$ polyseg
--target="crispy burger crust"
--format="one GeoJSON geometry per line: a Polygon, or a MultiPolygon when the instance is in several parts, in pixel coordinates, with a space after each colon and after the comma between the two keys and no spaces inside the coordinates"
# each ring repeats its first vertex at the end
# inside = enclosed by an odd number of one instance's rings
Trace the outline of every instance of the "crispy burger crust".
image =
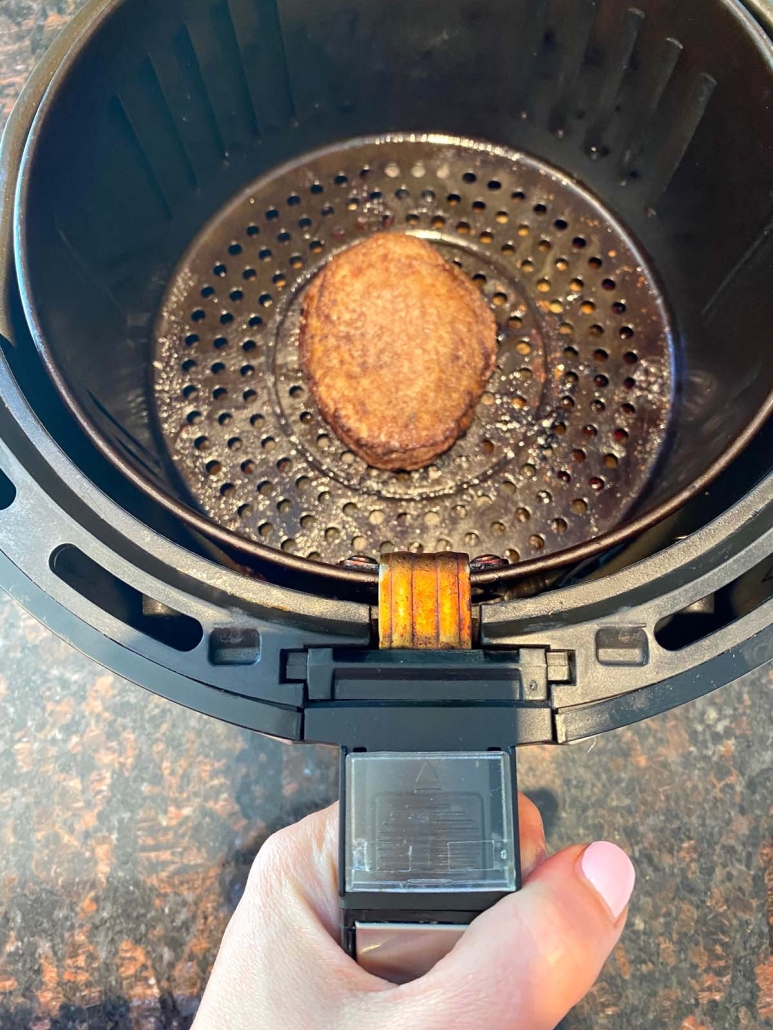
{"type": "Polygon", "coordinates": [[[321,413],[338,437],[369,464],[382,469],[419,469],[440,455],[467,429],[496,362],[497,332],[493,314],[475,286],[428,243],[410,235],[386,233],[374,236],[333,258],[314,279],[304,299],[300,337],[300,363],[321,413]]]}

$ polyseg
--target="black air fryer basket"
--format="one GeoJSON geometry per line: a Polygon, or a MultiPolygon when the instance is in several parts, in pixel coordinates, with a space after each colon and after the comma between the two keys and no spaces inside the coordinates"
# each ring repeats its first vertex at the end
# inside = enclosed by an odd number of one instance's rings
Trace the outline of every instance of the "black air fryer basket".
{"type": "MultiPolygon", "coordinates": [[[[345,754],[485,752],[533,742],[567,742],[643,718],[721,685],[773,657],[769,595],[773,488],[768,414],[773,404],[772,294],[773,67],[764,0],[748,11],[736,0],[648,0],[633,8],[613,0],[435,0],[301,4],[296,0],[98,0],[85,6],[39,67],[12,118],[4,140],[2,369],[0,539],[3,584],[34,613],[97,659],[167,698],[285,739],[335,742],[345,754]],[[299,315],[307,285],[330,257],[374,232],[408,232],[425,238],[477,284],[497,317],[500,358],[469,432],[429,467],[411,473],[373,470],[340,442],[321,417],[298,366],[299,315]],[[471,558],[471,638],[461,650],[385,648],[385,592],[375,585],[402,561],[416,584],[444,552],[471,558]]],[[[444,903],[461,924],[517,881],[512,882],[444,903]]],[[[353,881],[342,885],[348,928],[380,904],[353,881]]],[[[431,902],[414,894],[400,909],[403,920],[430,918],[431,902]]]]}

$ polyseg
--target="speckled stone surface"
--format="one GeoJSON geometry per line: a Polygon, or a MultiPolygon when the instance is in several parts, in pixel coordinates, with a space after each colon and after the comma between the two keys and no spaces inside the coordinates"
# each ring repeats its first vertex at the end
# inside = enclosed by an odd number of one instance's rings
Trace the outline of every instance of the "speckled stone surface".
{"type": "MultiPolygon", "coordinates": [[[[335,797],[336,758],[327,748],[287,747],[179,709],[104,671],[43,629],[10,601],[0,596],[0,1030],[104,1030],[182,1030],[190,1025],[227,920],[240,896],[252,858],[269,833],[335,797]]],[[[637,866],[639,881],[625,935],[593,992],[563,1024],[569,1030],[620,1028],[703,1030],[773,1028],[773,673],[765,670],[698,702],[625,731],[570,748],[534,749],[521,753],[521,783],[543,811],[551,847],[605,836],[628,848],[637,866]]],[[[80,2],[73,0],[0,0],[0,110],[4,119],[36,59],[80,2]]]]}

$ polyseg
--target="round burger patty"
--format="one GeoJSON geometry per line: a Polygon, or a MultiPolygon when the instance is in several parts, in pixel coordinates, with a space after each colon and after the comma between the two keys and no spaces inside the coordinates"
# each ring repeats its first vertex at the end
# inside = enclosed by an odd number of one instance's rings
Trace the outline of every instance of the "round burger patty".
{"type": "Polygon", "coordinates": [[[331,259],[309,287],[303,306],[300,339],[300,362],[321,413],[338,437],[365,461],[379,468],[412,470],[427,465],[448,449],[468,427],[496,361],[497,331],[493,313],[472,283],[425,241],[409,235],[386,233],[374,236],[331,259]]]}

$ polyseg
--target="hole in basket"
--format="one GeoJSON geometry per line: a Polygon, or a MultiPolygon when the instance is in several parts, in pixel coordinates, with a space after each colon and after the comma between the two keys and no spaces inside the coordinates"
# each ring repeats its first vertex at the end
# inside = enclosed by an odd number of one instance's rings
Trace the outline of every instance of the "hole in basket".
{"type": "Polygon", "coordinates": [[[99,565],[74,545],[66,544],[56,549],[49,558],[49,565],[54,574],[83,597],[132,629],[176,650],[186,652],[193,650],[202,640],[203,632],[200,622],[143,594],[99,565]]]}

